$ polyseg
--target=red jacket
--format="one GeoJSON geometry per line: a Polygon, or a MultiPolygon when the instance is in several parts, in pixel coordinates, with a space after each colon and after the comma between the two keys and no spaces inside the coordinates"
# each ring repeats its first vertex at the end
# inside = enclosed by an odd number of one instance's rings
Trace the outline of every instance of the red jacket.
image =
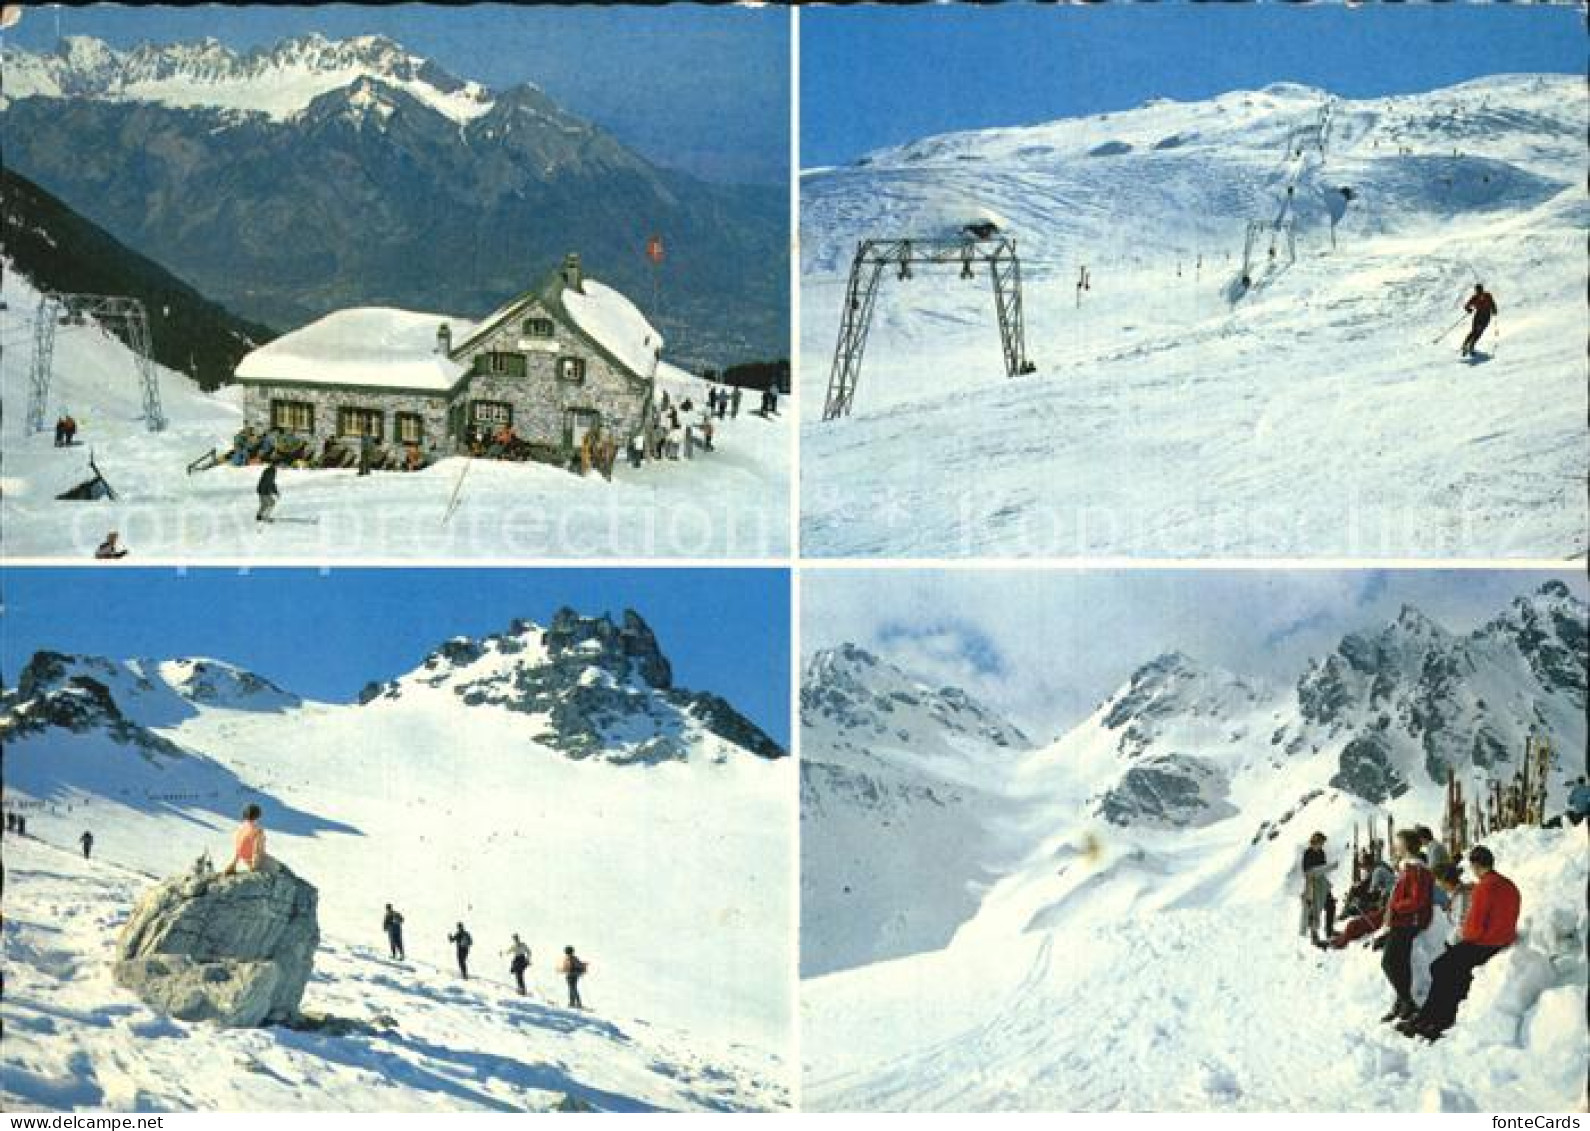
{"type": "Polygon", "coordinates": [[[1387,906],[1387,924],[1392,927],[1416,926],[1420,931],[1430,924],[1433,912],[1433,879],[1431,871],[1419,861],[1410,861],[1401,868],[1387,906]]]}
{"type": "Polygon", "coordinates": [[[1487,292],[1479,292],[1471,297],[1465,305],[1465,310],[1487,319],[1497,314],[1497,306],[1493,297],[1487,292]]]}
{"type": "Polygon", "coordinates": [[[1521,896],[1516,886],[1504,876],[1492,871],[1481,878],[1474,888],[1470,908],[1462,929],[1463,942],[1495,947],[1506,947],[1516,940],[1516,928],[1521,906],[1521,896]]]}

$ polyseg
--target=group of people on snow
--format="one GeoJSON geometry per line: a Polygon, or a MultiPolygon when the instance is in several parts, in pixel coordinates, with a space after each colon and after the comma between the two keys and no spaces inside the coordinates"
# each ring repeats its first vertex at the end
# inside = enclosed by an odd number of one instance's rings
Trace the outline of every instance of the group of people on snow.
{"type": "Polygon", "coordinates": [[[63,413],[56,421],[54,427],[54,447],[68,447],[74,444],[78,426],[74,417],[69,413],[63,413]]]}
{"type": "Polygon", "coordinates": [[[26,815],[19,812],[14,812],[7,810],[5,814],[5,831],[20,836],[27,836],[26,815]]]}
{"type": "MultiPolygon", "coordinates": [[[[278,866],[267,853],[262,811],[258,804],[250,803],[243,810],[240,824],[235,831],[233,856],[221,874],[231,876],[241,869],[252,872],[271,872],[278,866]]],[[[584,960],[578,957],[573,946],[566,946],[557,971],[565,977],[569,1008],[584,1009],[578,986],[588,967],[584,960]]],[[[391,903],[386,903],[382,924],[391,958],[396,961],[405,960],[404,917],[391,903]]],[[[531,963],[531,950],[515,933],[510,945],[504,953],[510,957],[509,969],[520,994],[527,994],[525,975],[531,963]]],[[[460,976],[469,979],[469,957],[475,941],[461,920],[446,938],[453,946],[460,976]]],[[[91,850],[93,839],[86,831],[82,840],[85,859],[91,850]]],[[[12,815],[7,813],[8,828],[12,815]]]]}
{"type": "Polygon", "coordinates": [[[1356,882],[1348,892],[1344,910],[1348,918],[1337,931],[1324,833],[1312,835],[1302,857],[1304,930],[1321,950],[1340,950],[1369,935],[1371,946],[1381,952],[1382,970],[1394,993],[1394,1002],[1381,1021],[1393,1023],[1404,1036],[1438,1040],[1451,1028],[1477,969],[1515,941],[1522,897],[1514,883],[1495,869],[1494,854],[1484,845],[1473,846],[1464,858],[1475,879],[1467,880],[1462,866],[1427,826],[1399,830],[1392,839],[1390,865],[1368,849],[1359,852],[1356,882]],[[1413,950],[1418,937],[1433,926],[1445,933],[1445,949],[1429,966],[1430,986],[1422,1005],[1414,999],[1413,950]]]}
{"type": "Polygon", "coordinates": [[[427,450],[417,443],[400,443],[385,447],[370,432],[354,437],[326,437],[317,451],[310,440],[293,432],[274,427],[261,432],[249,424],[234,435],[232,447],[220,460],[236,467],[264,464],[317,469],[356,469],[361,476],[376,470],[413,471],[429,466],[437,458],[434,449],[427,450]]]}
{"type": "MultiPolygon", "coordinates": [[[[576,954],[574,946],[565,946],[557,970],[565,979],[569,1008],[584,1009],[578,985],[588,969],[587,963],[576,954]]],[[[501,953],[509,959],[509,972],[520,996],[528,993],[525,977],[532,960],[531,948],[515,932],[508,947],[501,953]]],[[[388,902],[383,918],[383,930],[387,938],[391,958],[397,962],[405,958],[403,935],[404,916],[388,902]]],[[[460,978],[469,980],[469,959],[475,940],[461,920],[446,937],[453,946],[460,978]]]]}

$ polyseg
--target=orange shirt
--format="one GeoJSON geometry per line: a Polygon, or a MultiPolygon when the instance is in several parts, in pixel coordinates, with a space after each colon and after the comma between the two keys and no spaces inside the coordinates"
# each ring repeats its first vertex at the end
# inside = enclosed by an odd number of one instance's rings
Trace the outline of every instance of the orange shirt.
{"type": "Polygon", "coordinates": [[[234,863],[242,863],[252,870],[257,868],[265,853],[265,831],[256,821],[245,821],[236,830],[234,840],[235,844],[234,863]]]}

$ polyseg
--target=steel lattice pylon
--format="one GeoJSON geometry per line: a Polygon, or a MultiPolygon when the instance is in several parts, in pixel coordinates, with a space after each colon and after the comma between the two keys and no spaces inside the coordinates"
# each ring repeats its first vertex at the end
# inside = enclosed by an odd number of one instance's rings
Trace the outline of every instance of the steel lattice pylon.
{"type": "Polygon", "coordinates": [[[147,315],[143,302],[135,297],[46,292],[41,296],[35,320],[27,426],[30,433],[44,430],[50,394],[55,336],[58,324],[81,325],[91,318],[108,331],[118,326],[124,331],[126,344],[133,354],[142,396],[143,418],[149,431],[161,431],[166,425],[155,366],[151,354],[151,341],[147,315]]]}
{"type": "Polygon", "coordinates": [[[1015,240],[1009,236],[981,237],[970,234],[951,238],[866,240],[859,243],[851,267],[823,416],[826,421],[850,414],[883,270],[893,266],[901,279],[910,278],[913,265],[959,265],[963,279],[973,277],[975,263],[989,267],[1006,371],[1010,377],[1035,371],[1025,352],[1020,270],[1015,240]]]}

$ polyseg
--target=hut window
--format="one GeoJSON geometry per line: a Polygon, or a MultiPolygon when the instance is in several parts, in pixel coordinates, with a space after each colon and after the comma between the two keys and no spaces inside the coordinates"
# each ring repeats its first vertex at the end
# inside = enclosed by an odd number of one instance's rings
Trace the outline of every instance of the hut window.
{"type": "Polygon", "coordinates": [[[398,442],[405,444],[419,444],[423,442],[424,436],[423,418],[417,413],[400,412],[395,415],[395,437],[398,442]]]}
{"type": "Polygon", "coordinates": [[[532,338],[548,339],[553,337],[555,333],[555,326],[552,320],[544,317],[534,317],[527,320],[524,324],[524,331],[526,336],[532,338]]]}
{"type": "Polygon", "coordinates": [[[558,375],[560,380],[572,383],[580,383],[584,381],[586,369],[584,358],[575,357],[560,357],[558,363],[558,375]]]}
{"type": "Polygon", "coordinates": [[[471,406],[471,422],[476,425],[487,427],[495,427],[512,424],[513,414],[512,406],[508,403],[489,401],[472,401],[471,406]]]}
{"type": "Polygon", "coordinates": [[[480,370],[485,373],[521,377],[526,375],[525,357],[521,354],[502,352],[490,352],[481,355],[479,363],[480,370]]]}
{"type": "Polygon", "coordinates": [[[343,437],[362,437],[367,435],[378,442],[383,438],[383,413],[378,410],[350,407],[341,407],[338,411],[338,436],[343,437]]]}
{"type": "Polygon", "coordinates": [[[279,400],[272,400],[270,408],[270,421],[273,428],[294,432],[314,432],[314,406],[308,403],[279,400]]]}

